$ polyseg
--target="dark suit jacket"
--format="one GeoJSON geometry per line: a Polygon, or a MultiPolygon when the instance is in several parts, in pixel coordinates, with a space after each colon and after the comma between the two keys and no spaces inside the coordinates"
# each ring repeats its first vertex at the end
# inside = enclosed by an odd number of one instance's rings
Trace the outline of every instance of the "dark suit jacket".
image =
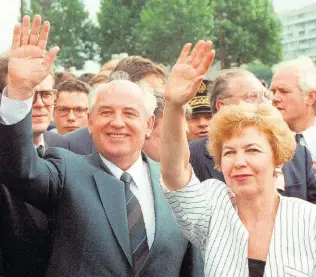
{"type": "MultiPolygon", "coordinates": [[[[312,160],[311,155],[307,149],[307,148],[298,144],[296,150],[295,154],[291,161],[290,161],[284,165],[283,170],[285,181],[285,195],[287,196],[300,198],[312,203],[316,203],[316,180],[315,173],[312,168],[312,160]]],[[[206,137],[199,140],[193,141],[189,144],[190,150],[190,162],[198,179],[201,181],[212,178],[218,179],[225,182],[223,174],[215,169],[214,168],[214,160],[209,154],[206,146],[208,137],[206,137]]]]}
{"type": "MultiPolygon", "coordinates": [[[[0,247],[1,263],[0,268],[3,264],[3,270],[6,277],[15,277],[32,276],[36,277],[45,276],[47,266],[50,254],[50,232],[49,223],[45,214],[31,205],[26,203],[19,197],[14,196],[5,185],[0,184],[0,247]]],[[[63,145],[61,136],[50,132],[44,132],[44,140],[45,148],[52,146],[63,145]]]]}
{"type": "Polygon", "coordinates": [[[69,150],[77,154],[86,155],[94,153],[96,153],[96,150],[93,143],[91,135],[90,135],[87,127],[83,127],[83,128],[78,129],[63,136],[63,138],[66,144],[66,146],[61,146],[61,147],[69,150]]]}
{"type": "MultiPolygon", "coordinates": [[[[0,159],[1,177],[7,183],[14,194],[46,213],[52,213],[54,217],[54,237],[52,245],[52,253],[48,269],[47,276],[104,276],[115,277],[134,276],[132,269],[132,259],[130,250],[125,203],[125,193],[123,183],[105,172],[98,154],[86,156],[80,156],[60,148],[49,148],[45,155],[45,159],[38,158],[32,143],[31,118],[29,114],[23,121],[11,126],[0,125],[0,145],[0,159]],[[11,145],[17,146],[12,149],[11,145]]],[[[184,237],[181,230],[177,227],[170,209],[159,187],[160,168],[149,159],[145,158],[149,165],[153,192],[156,223],[155,239],[148,256],[137,276],[152,276],[171,277],[180,276],[183,261],[187,248],[188,242],[184,237]]],[[[191,276],[186,268],[181,276],[191,276]]]]}

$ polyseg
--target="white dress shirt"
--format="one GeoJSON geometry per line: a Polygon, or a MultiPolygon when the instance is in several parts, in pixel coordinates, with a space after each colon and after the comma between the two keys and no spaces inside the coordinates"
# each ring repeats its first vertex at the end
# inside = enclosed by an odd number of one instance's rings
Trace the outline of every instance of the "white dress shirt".
{"type": "Polygon", "coordinates": [[[0,116],[5,124],[8,125],[12,125],[21,121],[25,118],[27,114],[31,111],[33,102],[33,97],[31,97],[27,99],[22,101],[20,100],[11,99],[7,97],[7,86],[3,91],[1,100],[0,111],[0,116]]]}
{"type": "MultiPolygon", "coordinates": [[[[132,178],[132,181],[130,185],[131,190],[139,202],[140,204],[143,215],[147,235],[147,239],[149,250],[153,244],[155,233],[155,220],[154,203],[153,194],[149,169],[147,163],[143,161],[141,155],[140,155],[136,162],[126,171],[132,178]]],[[[124,171],[100,155],[101,159],[117,179],[120,179],[124,171]]]]}
{"type": "Polygon", "coordinates": [[[300,140],[300,144],[306,146],[307,149],[311,152],[312,158],[315,162],[316,160],[316,118],[315,121],[313,125],[306,130],[302,132],[301,131],[302,136],[300,140]]]}
{"type": "MultiPolygon", "coordinates": [[[[3,91],[1,100],[0,111],[0,116],[4,123],[4,124],[8,125],[12,125],[17,123],[23,120],[30,111],[31,111],[33,103],[33,97],[31,97],[27,99],[22,101],[20,100],[15,100],[7,97],[7,86],[3,91]]],[[[44,137],[41,133],[40,141],[39,145],[35,145],[35,147],[43,146],[45,151],[46,149],[44,141],[44,137]]]]}

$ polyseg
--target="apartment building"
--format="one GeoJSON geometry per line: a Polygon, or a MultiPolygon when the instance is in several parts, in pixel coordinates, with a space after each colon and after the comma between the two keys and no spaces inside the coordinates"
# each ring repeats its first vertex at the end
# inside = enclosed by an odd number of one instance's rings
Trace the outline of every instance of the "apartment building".
{"type": "Polygon", "coordinates": [[[312,4],[299,9],[278,13],[283,26],[283,32],[282,41],[284,48],[284,58],[285,60],[294,58],[301,55],[305,55],[309,56],[314,60],[316,60],[316,4],[312,4]]]}

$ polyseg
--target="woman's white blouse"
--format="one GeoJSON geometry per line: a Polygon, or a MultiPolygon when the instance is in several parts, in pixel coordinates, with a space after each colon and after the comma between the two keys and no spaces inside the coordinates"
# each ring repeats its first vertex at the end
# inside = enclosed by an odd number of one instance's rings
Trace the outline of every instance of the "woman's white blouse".
{"type": "MultiPolygon", "coordinates": [[[[189,184],[181,190],[171,192],[162,184],[162,188],[179,225],[189,240],[201,249],[205,264],[205,277],[248,277],[248,233],[238,215],[235,198],[224,183],[215,179],[210,179],[201,183],[193,173],[189,184]]],[[[268,277],[285,276],[303,277],[310,276],[316,277],[316,206],[300,199],[280,196],[280,200],[266,263],[264,276],[268,277]]]]}

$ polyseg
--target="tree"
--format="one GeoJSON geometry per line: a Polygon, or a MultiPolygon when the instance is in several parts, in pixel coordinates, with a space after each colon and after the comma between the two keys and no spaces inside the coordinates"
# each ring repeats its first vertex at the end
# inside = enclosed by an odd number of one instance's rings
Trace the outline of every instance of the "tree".
{"type": "Polygon", "coordinates": [[[249,71],[256,75],[257,78],[261,80],[262,78],[266,82],[268,86],[271,82],[273,74],[271,66],[262,64],[263,63],[253,62],[255,63],[248,64],[246,68],[249,71]]]}
{"type": "Polygon", "coordinates": [[[218,58],[220,58],[222,68],[230,68],[232,64],[240,65],[244,63],[249,63],[255,60],[259,60],[266,64],[270,65],[279,61],[282,57],[281,34],[281,23],[274,11],[272,5],[269,0],[211,0],[215,5],[215,30],[217,30],[217,36],[214,42],[218,51],[218,58]]]}
{"type": "Polygon", "coordinates": [[[110,58],[111,54],[126,52],[130,54],[136,54],[135,45],[135,39],[133,33],[133,28],[139,21],[139,17],[141,10],[145,4],[146,0],[102,0],[100,10],[97,16],[99,25],[97,39],[100,50],[99,57],[104,61],[110,58]]]}
{"type": "Polygon", "coordinates": [[[140,21],[136,26],[133,32],[135,39],[137,52],[154,60],[167,64],[173,64],[178,56],[183,46],[187,42],[195,43],[199,39],[209,40],[213,38],[212,34],[214,26],[212,8],[208,0],[193,0],[189,1],[185,0],[148,0],[146,5],[140,15],[140,21]]]}
{"type": "Polygon", "coordinates": [[[57,64],[64,66],[65,70],[69,70],[71,66],[81,70],[86,60],[93,58],[95,49],[95,44],[93,40],[93,36],[95,32],[94,26],[88,17],[88,13],[85,9],[84,4],[79,0],[31,0],[31,4],[29,14],[34,14],[38,13],[42,15],[43,20],[49,20],[51,23],[51,28],[49,46],[58,45],[61,50],[58,56],[57,64]]]}

